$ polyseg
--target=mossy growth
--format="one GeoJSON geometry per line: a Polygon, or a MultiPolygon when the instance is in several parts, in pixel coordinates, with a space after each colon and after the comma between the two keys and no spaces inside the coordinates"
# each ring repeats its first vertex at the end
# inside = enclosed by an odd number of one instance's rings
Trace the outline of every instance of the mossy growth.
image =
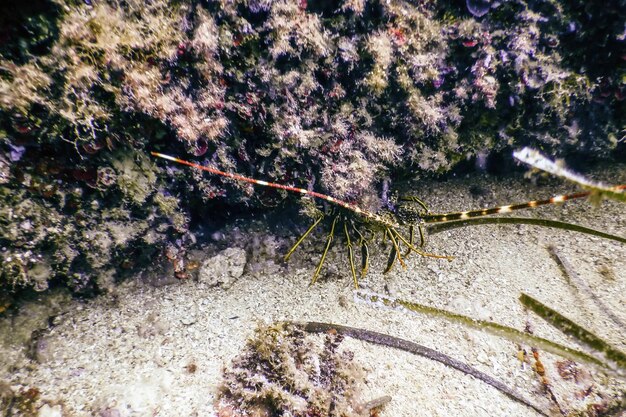
{"type": "MultiPolygon", "coordinates": [[[[187,215],[181,210],[178,200],[158,189],[156,182],[156,167],[143,155],[127,151],[112,162],[113,167],[105,166],[97,170],[88,164],[71,165],[73,160],[48,157],[35,161],[28,156],[12,163],[12,170],[7,171],[7,181],[0,184],[0,194],[3,202],[0,206],[0,266],[0,288],[11,291],[29,286],[39,291],[47,289],[50,281],[63,282],[76,291],[88,294],[107,289],[98,282],[110,283],[111,269],[119,269],[113,276],[119,278],[128,270],[140,266],[154,254],[159,245],[185,232],[188,222],[187,215]]],[[[96,161],[107,164],[106,159],[96,161]]]]}
{"type": "Polygon", "coordinates": [[[256,416],[299,417],[312,416],[345,417],[370,416],[370,409],[361,402],[359,390],[364,378],[364,371],[353,359],[353,353],[339,348],[343,337],[336,334],[326,334],[323,339],[308,335],[299,327],[285,324],[258,327],[254,335],[246,344],[242,352],[225,371],[215,405],[219,416],[245,415],[256,416]]]}

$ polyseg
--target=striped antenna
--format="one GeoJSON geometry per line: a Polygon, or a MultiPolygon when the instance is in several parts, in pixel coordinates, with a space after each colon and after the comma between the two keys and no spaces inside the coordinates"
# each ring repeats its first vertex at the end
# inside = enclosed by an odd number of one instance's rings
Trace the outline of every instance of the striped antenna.
{"type": "Polygon", "coordinates": [[[281,184],[258,180],[233,173],[225,172],[217,169],[187,161],[157,152],[151,152],[151,155],[191,167],[217,175],[248,183],[279,189],[324,200],[354,212],[371,220],[382,223],[390,227],[399,227],[397,224],[381,216],[362,209],[356,205],[351,203],[336,199],[336,198],[313,191],[281,184]]]}
{"type": "MultiPolygon", "coordinates": [[[[425,223],[436,223],[460,220],[496,214],[508,213],[515,210],[538,207],[544,205],[563,203],[565,201],[587,197],[593,194],[593,190],[565,195],[555,196],[548,199],[531,201],[523,203],[496,207],[478,210],[440,214],[430,214],[422,215],[421,218],[425,223]]],[[[620,185],[613,188],[621,190],[626,189],[626,185],[620,185]]]]}

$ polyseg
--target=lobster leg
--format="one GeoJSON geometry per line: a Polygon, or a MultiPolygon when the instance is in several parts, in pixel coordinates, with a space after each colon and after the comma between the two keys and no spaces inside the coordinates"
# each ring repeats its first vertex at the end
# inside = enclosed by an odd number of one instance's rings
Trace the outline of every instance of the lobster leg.
{"type": "Polygon", "coordinates": [[[422,200],[415,196],[403,196],[399,198],[399,201],[415,202],[419,205],[424,209],[425,213],[429,213],[429,210],[427,206],[422,200]]]}
{"type": "Polygon", "coordinates": [[[288,261],[289,258],[294,252],[297,248],[306,238],[316,227],[320,222],[323,218],[325,216],[320,216],[295,243],[284,257],[284,261],[288,261]]]}
{"type": "Polygon", "coordinates": [[[346,243],[348,250],[349,261],[355,289],[359,289],[355,266],[353,249],[351,240],[348,231],[347,224],[348,223],[344,222],[344,232],[346,239],[346,243]]]}
{"type": "Polygon", "coordinates": [[[321,269],[331,245],[333,240],[335,229],[336,224],[338,219],[338,215],[333,220],[330,231],[327,237],[326,245],[321,258],[319,262],[310,284],[311,285],[315,284],[319,276],[321,269]]]}
{"type": "Polygon", "coordinates": [[[440,255],[425,252],[417,248],[410,243],[401,235],[394,229],[389,228],[391,232],[392,231],[398,239],[408,246],[409,246],[411,250],[417,253],[422,256],[426,257],[430,257],[439,259],[443,259],[452,260],[453,258],[452,256],[440,255]]]}
{"type": "Polygon", "coordinates": [[[395,259],[396,257],[404,269],[406,265],[404,262],[400,253],[400,249],[397,241],[394,235],[394,231],[398,236],[398,234],[395,230],[391,228],[387,228],[388,235],[393,246],[393,248],[390,254],[390,257],[387,268],[384,272],[385,273],[390,271],[394,263],[391,259],[391,255],[395,253],[395,259]]]}
{"type": "Polygon", "coordinates": [[[387,265],[384,271],[383,270],[383,274],[388,274],[386,273],[390,272],[394,265],[397,258],[397,252],[394,246],[393,245],[388,256],[387,265]]]}
{"type": "Polygon", "coordinates": [[[364,278],[366,274],[369,267],[369,250],[367,245],[367,241],[359,230],[353,225],[353,228],[359,237],[358,245],[361,247],[361,278],[364,278]]]}
{"type": "Polygon", "coordinates": [[[419,223],[418,225],[418,229],[420,237],[420,248],[424,247],[425,243],[424,227],[423,224],[419,223]]]}
{"type": "MultiPolygon", "coordinates": [[[[413,243],[414,237],[414,226],[412,223],[409,227],[409,242],[412,246],[413,243]]],[[[406,257],[410,254],[412,250],[411,249],[409,246],[403,256],[406,257]]],[[[420,237],[421,235],[421,228],[420,230],[420,237]]]]}

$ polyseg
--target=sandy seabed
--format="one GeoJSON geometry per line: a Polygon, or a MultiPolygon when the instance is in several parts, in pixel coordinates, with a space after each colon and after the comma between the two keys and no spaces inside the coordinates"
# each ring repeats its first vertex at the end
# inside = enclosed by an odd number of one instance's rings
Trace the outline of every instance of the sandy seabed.
{"type": "MultiPolygon", "coordinates": [[[[223,370],[240,352],[259,324],[286,320],[329,322],[387,333],[441,351],[506,383],[552,415],[561,415],[556,404],[569,413],[612,402],[626,391],[626,379],[607,376],[586,364],[579,364],[580,378],[563,377],[556,369],[561,357],[539,351],[555,399],[546,393],[530,359],[526,364],[518,359],[521,348],[530,353],[531,348],[440,318],[378,307],[355,299],[344,246],[336,245],[330,252],[326,269],[316,286],[307,287],[324,242],[319,231],[316,239],[305,242],[287,266],[278,257],[249,257],[246,250],[230,250],[209,258],[216,261],[204,274],[231,275],[231,285],[215,286],[211,277],[156,285],[143,274],[120,284],[109,294],[87,301],[75,300],[61,293],[45,294],[0,317],[0,393],[38,389],[37,407],[39,416],[215,416],[214,401],[223,370]],[[247,264],[243,274],[232,277],[234,265],[247,264]]],[[[597,297],[622,322],[626,322],[626,245],[573,232],[520,225],[492,226],[463,227],[429,236],[426,248],[431,252],[455,256],[453,262],[410,256],[405,270],[397,266],[390,274],[382,275],[387,256],[374,249],[369,275],[361,283],[367,290],[522,329],[531,329],[534,334],[585,351],[583,347],[525,309],[518,300],[520,293],[527,293],[610,342],[616,349],[626,350],[626,330],[607,317],[588,291],[570,282],[546,248],[555,247],[597,297]]],[[[347,338],[341,346],[354,352],[354,359],[368,372],[360,394],[367,400],[389,395],[393,398],[380,413],[380,417],[443,416],[534,416],[538,414],[483,382],[427,358],[347,338]]],[[[495,179],[477,175],[455,180],[408,184],[407,189],[428,201],[432,212],[456,211],[524,201],[574,191],[575,187],[555,180],[544,186],[534,185],[518,176],[495,179]]],[[[622,236],[626,235],[626,205],[606,200],[598,209],[581,201],[516,213],[521,216],[549,218],[576,223],[622,236]]],[[[620,165],[593,172],[593,178],[611,183],[626,183],[626,166],[620,165]]]]}

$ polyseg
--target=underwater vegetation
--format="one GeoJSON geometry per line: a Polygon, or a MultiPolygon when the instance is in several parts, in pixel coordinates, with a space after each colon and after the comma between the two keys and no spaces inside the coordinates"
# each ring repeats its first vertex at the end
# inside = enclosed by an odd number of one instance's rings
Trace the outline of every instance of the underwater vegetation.
{"type": "MultiPolygon", "coordinates": [[[[519,362],[531,364],[528,371],[541,381],[542,388],[534,392],[524,392],[499,380],[462,361],[435,349],[382,332],[330,323],[310,322],[279,322],[268,325],[260,325],[241,351],[224,370],[215,401],[216,414],[221,417],[240,416],[376,416],[379,408],[394,400],[391,395],[365,402],[360,398],[360,388],[365,380],[365,371],[354,358],[354,353],[340,348],[344,336],[368,343],[421,356],[471,376],[541,415],[593,416],[606,415],[620,415],[624,408],[624,388],[623,384],[624,354],[608,345],[605,341],[526,294],[521,294],[520,302],[539,316],[583,345],[591,347],[592,355],[533,335],[529,326],[523,331],[495,323],[480,320],[435,308],[370,292],[355,291],[355,298],[377,308],[388,308],[399,312],[440,317],[459,324],[506,338],[516,344],[519,362]],[[558,355],[555,359],[542,358],[545,349],[558,355]],[[546,365],[556,368],[557,372],[546,373],[546,365]],[[604,360],[595,356],[603,352],[604,360]],[[532,353],[532,359],[527,352],[527,347],[532,353]],[[316,338],[313,334],[323,335],[316,338]]],[[[510,360],[515,367],[520,365],[513,355],[510,360]]]]}
{"type": "Polygon", "coordinates": [[[262,326],[256,329],[255,334],[247,343],[242,352],[224,371],[215,406],[218,417],[244,416],[274,416],[311,417],[315,416],[342,417],[367,417],[375,415],[373,410],[380,407],[389,401],[389,397],[367,402],[361,402],[359,390],[364,381],[365,371],[353,358],[354,354],[340,347],[343,336],[335,332],[326,334],[322,342],[308,335],[299,326],[283,323],[278,323],[271,326],[262,326]]]}
{"type": "MultiPolygon", "coordinates": [[[[395,310],[402,314],[413,314],[437,317],[507,339],[517,345],[519,362],[532,364],[532,370],[542,385],[542,389],[534,393],[549,400],[549,406],[539,406],[530,402],[517,392],[496,379],[440,352],[388,334],[327,323],[304,323],[307,332],[323,332],[332,329],[343,335],[372,343],[406,351],[444,364],[449,367],[473,376],[499,390],[514,400],[522,403],[543,415],[584,416],[621,415],[626,407],[626,392],[624,386],[624,372],[626,368],[625,354],[600,337],[525,293],[520,294],[519,303],[587,349],[587,353],[533,335],[532,326],[527,322],[524,331],[492,322],[482,320],[421,304],[367,291],[355,291],[355,300],[374,307],[395,310]],[[541,358],[544,352],[552,352],[564,359],[551,363],[556,369],[558,374],[550,376],[541,358]]],[[[574,272],[567,267],[564,272],[571,277],[574,272]]],[[[592,297],[593,302],[597,304],[599,299],[592,297]]],[[[594,294],[587,288],[588,294],[594,294]]]]}
{"type": "Polygon", "coordinates": [[[189,228],[199,221],[212,221],[223,206],[258,210],[287,198],[287,193],[260,194],[249,184],[226,181],[155,163],[147,152],[162,151],[242,175],[316,190],[346,201],[355,201],[372,213],[385,205],[384,190],[403,177],[445,173],[461,163],[477,161],[527,144],[552,155],[590,160],[609,159],[624,151],[625,79],[623,22],[626,12],[617,0],[600,3],[580,1],[516,1],[497,3],[476,0],[423,2],[346,0],[341,2],[241,0],[230,1],[48,0],[21,2],[10,0],[0,8],[0,287],[11,292],[25,287],[44,291],[53,279],[83,293],[103,291],[127,271],[161,259],[172,264],[178,277],[186,276],[183,256],[195,239],[189,228]]]}

